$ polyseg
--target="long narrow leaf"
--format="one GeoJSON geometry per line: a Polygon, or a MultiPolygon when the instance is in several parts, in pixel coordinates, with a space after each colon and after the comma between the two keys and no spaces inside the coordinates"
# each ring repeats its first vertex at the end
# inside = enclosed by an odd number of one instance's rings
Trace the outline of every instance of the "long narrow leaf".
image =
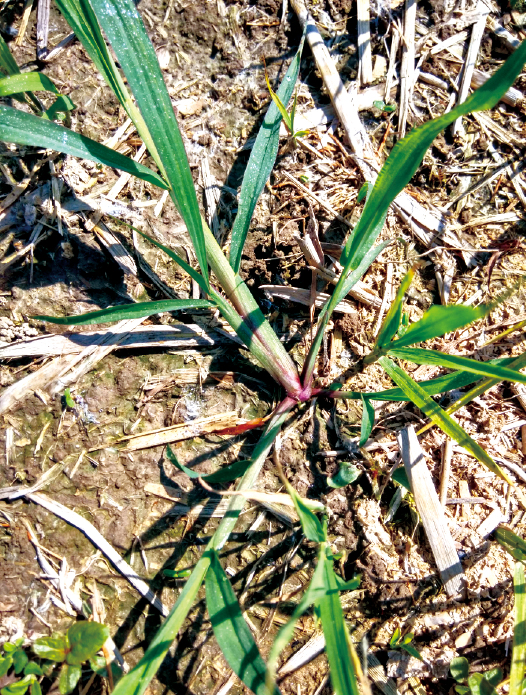
{"type": "Polygon", "coordinates": [[[375,419],[375,410],[371,402],[370,398],[366,398],[362,393],[361,398],[363,410],[362,414],[361,429],[359,444],[360,447],[365,445],[365,444],[369,438],[373,428],[375,419]]]}
{"type": "MultiPolygon", "coordinates": [[[[235,272],[239,271],[243,249],[251,220],[256,204],[274,165],[278,150],[281,115],[276,104],[272,103],[269,108],[257,136],[249,158],[238,199],[238,210],[232,230],[230,253],[230,263],[235,272]]],[[[304,40],[303,36],[298,50],[278,90],[277,95],[284,104],[288,104],[296,82],[299,70],[304,40]]]]}
{"type": "Polygon", "coordinates": [[[414,277],[415,269],[411,268],[403,278],[394,300],[383,322],[375,343],[375,348],[382,348],[389,343],[398,330],[402,315],[404,297],[414,277]]]}
{"type": "Polygon", "coordinates": [[[200,213],[191,172],[171,101],[163,79],[155,51],[150,41],[133,0],[90,0],[97,18],[106,34],[124,72],[154,142],[165,172],[171,186],[171,194],[187,226],[202,273],[207,283],[208,270],[205,243],[200,213]]]}
{"type": "Polygon", "coordinates": [[[323,559],[326,552],[326,542],[319,545],[318,562],[313,575],[300,601],[294,610],[289,620],[280,630],[274,640],[267,661],[267,693],[274,689],[277,666],[279,655],[293,637],[296,624],[299,619],[315,602],[326,594],[324,579],[325,569],[323,559]]]}
{"type": "Polygon", "coordinates": [[[204,293],[208,293],[208,287],[202,275],[195,270],[173,250],[157,241],[156,239],[130,224],[117,218],[112,218],[117,222],[124,225],[133,230],[161,250],[173,260],[188,273],[193,280],[197,283],[204,293]]]}
{"type": "Polygon", "coordinates": [[[336,695],[359,695],[358,681],[348,640],[348,636],[339,595],[339,586],[334,572],[332,559],[328,559],[326,552],[320,561],[323,565],[323,584],[326,591],[325,595],[320,599],[316,603],[321,619],[326,645],[326,651],[329,663],[332,687],[336,695]]]}
{"type": "Polygon", "coordinates": [[[89,325],[135,318],[145,317],[164,312],[196,308],[202,309],[214,306],[212,301],[197,299],[171,299],[165,300],[143,302],[122,306],[117,306],[73,316],[63,317],[55,317],[39,315],[32,318],[62,325],[89,325]]]}
{"type": "Polygon", "coordinates": [[[493,303],[488,305],[481,305],[474,307],[462,305],[452,306],[433,305],[426,311],[421,319],[411,324],[402,337],[395,340],[390,344],[393,348],[404,347],[409,345],[426,341],[461,328],[487,315],[495,305],[493,303]]]}
{"type": "MultiPolygon", "coordinates": [[[[21,74],[18,66],[14,58],[11,53],[7,44],[0,34],[0,73],[9,76],[21,74]]],[[[42,105],[35,95],[31,91],[27,95],[32,102],[32,106],[38,110],[42,110],[42,105]]],[[[18,94],[12,94],[13,98],[23,103],[27,103],[26,95],[22,93],[18,94]]]]}
{"type": "Polygon", "coordinates": [[[52,122],[7,106],[0,105],[0,140],[7,142],[46,148],[54,150],[99,163],[122,170],[161,188],[167,189],[169,187],[160,176],[145,166],[95,141],[52,122]]]}
{"type": "MultiPolygon", "coordinates": [[[[112,695],[142,695],[160,667],[173,641],[176,637],[191,607],[208,569],[211,556],[206,552],[199,560],[166,620],[156,634],[139,663],[117,683],[112,695]]],[[[252,489],[282,424],[295,402],[291,399],[286,399],[277,409],[272,419],[253,452],[252,466],[245,474],[237,487],[239,491],[252,489]]],[[[237,495],[232,497],[228,510],[223,518],[208,547],[219,549],[226,541],[234,527],[244,504],[244,497],[237,495]]]]}
{"type": "Polygon", "coordinates": [[[65,95],[60,95],[46,111],[42,114],[42,118],[53,120],[57,118],[59,114],[68,112],[76,108],[75,104],[72,101],[69,96],[65,95]]]}
{"type": "Polygon", "coordinates": [[[345,267],[349,264],[355,268],[359,260],[371,247],[374,242],[379,222],[386,213],[391,203],[411,179],[418,168],[426,152],[437,135],[457,119],[472,112],[491,108],[497,104],[501,97],[514,82],[526,60],[526,42],[523,42],[499,70],[470,96],[467,100],[438,118],[430,121],[413,130],[395,145],[379,174],[361,217],[340,259],[341,264],[345,267]]]}
{"type": "MultiPolygon", "coordinates": [[[[456,371],[430,380],[418,382],[419,386],[429,395],[437,395],[455,389],[459,389],[472,384],[478,380],[477,376],[470,373],[456,371]]],[[[362,396],[368,399],[384,401],[406,401],[410,400],[402,390],[398,388],[393,388],[382,391],[376,392],[368,392],[364,393],[351,391],[332,391],[333,398],[340,398],[356,400],[361,400],[362,396]]]]}
{"type": "Polygon", "coordinates": [[[398,358],[418,364],[426,364],[433,365],[470,372],[485,377],[496,378],[503,380],[522,383],[526,384],[526,376],[519,372],[508,368],[493,364],[481,362],[465,357],[455,355],[451,355],[437,351],[417,348],[400,348],[389,350],[389,354],[398,358]]]}
{"type": "Polygon", "coordinates": [[[514,579],[515,617],[512,658],[510,673],[510,680],[509,695],[522,695],[523,689],[523,681],[525,676],[526,658],[526,587],[524,565],[522,562],[516,562],[515,566],[514,579]]]}
{"type": "Polygon", "coordinates": [[[522,563],[526,562],[526,541],[521,537],[516,534],[510,529],[504,526],[498,526],[494,532],[494,537],[497,542],[516,560],[522,563]]]}
{"type": "Polygon", "coordinates": [[[14,58],[11,53],[7,44],[0,34],[0,71],[7,75],[11,75],[20,74],[19,68],[14,58]]]}
{"type": "Polygon", "coordinates": [[[56,0],[59,9],[99,71],[120,102],[127,114],[134,124],[138,133],[161,171],[165,171],[149,131],[139,110],[132,99],[121,75],[116,66],[102,34],[98,21],[88,0],[56,0]]]}
{"type": "Polygon", "coordinates": [[[376,247],[368,251],[357,268],[351,272],[342,284],[338,283],[335,289],[334,293],[329,301],[320,312],[317,331],[304,365],[302,379],[304,384],[310,384],[313,377],[317,356],[322,343],[324,333],[333,310],[337,305],[348,293],[362,277],[378,256],[391,242],[386,240],[376,247]]]}
{"type": "Polygon", "coordinates": [[[437,403],[405,372],[387,357],[383,356],[378,360],[385,371],[406,394],[412,402],[426,414],[447,435],[468,451],[491,471],[498,475],[508,483],[513,484],[511,480],[503,470],[498,466],[484,449],[468,435],[466,431],[449,415],[443,411],[437,403]]]}
{"type": "Polygon", "coordinates": [[[201,479],[208,483],[223,483],[230,482],[239,478],[247,471],[252,464],[252,461],[237,461],[213,473],[207,475],[197,472],[190,468],[179,462],[169,444],[166,449],[167,459],[191,479],[201,479]]]}
{"type": "Polygon", "coordinates": [[[30,72],[21,74],[14,74],[0,79],[0,97],[6,97],[21,92],[36,91],[40,90],[45,91],[49,91],[58,94],[60,93],[52,81],[45,74],[37,72],[30,72]]]}
{"type": "MultiPolygon", "coordinates": [[[[455,402],[446,408],[445,412],[450,415],[457,411],[481,395],[494,386],[500,383],[501,379],[486,378],[466,393],[462,394],[455,402]]],[[[526,366],[526,352],[518,357],[504,358],[489,361],[488,364],[497,364],[518,370],[526,366]]],[[[417,435],[421,434],[433,425],[429,424],[420,429],[417,435]]],[[[466,371],[464,374],[468,374],[466,371]]]]}
{"type": "MultiPolygon", "coordinates": [[[[207,608],[215,635],[218,643],[228,664],[245,685],[256,695],[267,695],[265,682],[266,670],[265,664],[248,626],[243,617],[238,601],[226,574],[221,566],[218,556],[214,550],[210,550],[210,565],[205,579],[207,608]]],[[[275,692],[280,693],[276,688],[275,692]]]]}

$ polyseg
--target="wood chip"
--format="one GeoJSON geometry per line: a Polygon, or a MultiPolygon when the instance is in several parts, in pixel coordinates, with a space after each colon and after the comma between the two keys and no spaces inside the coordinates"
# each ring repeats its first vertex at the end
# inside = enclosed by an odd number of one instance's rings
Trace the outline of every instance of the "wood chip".
{"type": "Polygon", "coordinates": [[[357,0],[358,39],[359,67],[359,74],[361,85],[367,84],[373,81],[371,41],[370,28],[370,4],[369,0],[357,0]]]}
{"type": "Polygon", "coordinates": [[[420,516],[446,592],[450,596],[456,595],[462,590],[464,583],[464,573],[444,513],[444,509],[441,505],[414,428],[410,426],[400,431],[397,435],[398,442],[416,506],[420,516]]]}

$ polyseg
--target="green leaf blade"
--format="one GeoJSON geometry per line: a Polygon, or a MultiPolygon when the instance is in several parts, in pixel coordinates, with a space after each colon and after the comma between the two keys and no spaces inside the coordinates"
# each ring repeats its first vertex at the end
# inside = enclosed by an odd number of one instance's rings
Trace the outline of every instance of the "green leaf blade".
{"type": "Polygon", "coordinates": [[[320,615],[326,643],[326,651],[330,668],[330,674],[332,686],[336,695],[359,695],[358,682],[348,641],[348,636],[339,595],[338,584],[335,575],[332,561],[325,552],[322,560],[323,566],[323,584],[326,592],[324,596],[315,602],[320,615]]]}
{"type": "Polygon", "coordinates": [[[379,361],[384,370],[406,394],[412,402],[426,414],[446,434],[468,451],[491,471],[513,486],[513,483],[507,475],[478,443],[470,437],[464,429],[434,401],[428,395],[411,377],[387,357],[380,357],[379,361]]]}
{"type": "Polygon", "coordinates": [[[52,635],[54,636],[38,638],[32,643],[32,649],[36,655],[43,659],[45,659],[56,662],[60,662],[64,661],[66,657],[67,645],[64,635],[52,635]]]}
{"type": "Polygon", "coordinates": [[[364,446],[371,434],[375,420],[375,410],[370,399],[361,394],[361,399],[363,407],[361,425],[361,431],[359,443],[360,447],[364,446]]]}
{"type": "Polygon", "coordinates": [[[58,95],[59,91],[49,77],[42,73],[35,72],[14,74],[0,79],[0,97],[7,97],[21,92],[38,91],[48,91],[58,95]]]}
{"type": "Polygon", "coordinates": [[[183,142],[168,92],[162,76],[157,57],[133,0],[91,0],[91,4],[124,72],[156,148],[171,187],[171,196],[186,224],[205,282],[208,277],[207,256],[200,212],[193,181],[183,142]]]}
{"type": "Polygon", "coordinates": [[[464,657],[456,657],[451,661],[450,666],[450,672],[452,676],[457,682],[462,683],[467,681],[469,674],[469,664],[468,660],[464,657]]]}
{"type": "Polygon", "coordinates": [[[13,143],[51,149],[122,170],[165,190],[169,187],[160,176],[145,166],[119,153],[84,136],[67,129],[51,121],[0,104],[0,140],[13,143]]]}
{"type": "Polygon", "coordinates": [[[224,483],[233,481],[242,476],[248,470],[252,463],[250,460],[246,461],[237,461],[211,474],[204,475],[180,463],[169,445],[165,448],[168,460],[191,479],[201,479],[208,483],[224,483]]]}
{"type": "Polygon", "coordinates": [[[340,462],[338,472],[333,476],[327,478],[327,483],[329,487],[336,489],[344,487],[358,479],[361,474],[360,468],[348,462],[340,462]]]}
{"type": "Polygon", "coordinates": [[[122,306],[117,306],[73,316],[63,317],[55,317],[40,315],[32,317],[36,319],[62,325],[89,325],[121,320],[152,316],[159,313],[189,309],[200,309],[214,306],[212,301],[196,299],[174,299],[143,302],[122,306]]]}
{"type": "Polygon", "coordinates": [[[210,565],[205,580],[207,607],[216,639],[230,667],[248,688],[256,695],[267,695],[265,682],[266,672],[265,664],[243,615],[235,594],[214,550],[210,550],[210,565]]]}
{"type": "Polygon", "coordinates": [[[278,90],[277,95],[273,95],[273,102],[269,108],[257,136],[249,158],[239,195],[238,206],[238,211],[232,228],[230,254],[230,263],[235,272],[239,271],[243,251],[250,223],[256,204],[273,168],[279,147],[279,132],[282,115],[274,97],[277,96],[282,104],[288,104],[296,82],[299,70],[304,39],[303,36],[298,50],[278,90]]]}
{"type": "Polygon", "coordinates": [[[398,358],[418,364],[427,364],[465,371],[484,377],[495,378],[502,380],[513,382],[517,382],[526,384],[526,376],[520,372],[503,366],[475,360],[466,357],[444,353],[437,351],[418,348],[394,348],[389,350],[389,354],[398,358]]]}
{"type": "Polygon", "coordinates": [[[60,695],[69,695],[74,689],[80,679],[81,673],[81,667],[78,665],[73,665],[66,663],[64,663],[61,670],[58,683],[60,695]]]}
{"type": "Polygon", "coordinates": [[[526,562],[526,541],[511,530],[504,526],[499,526],[494,532],[494,536],[497,541],[503,547],[511,554],[514,559],[520,562],[526,562]]]}
{"type": "Polygon", "coordinates": [[[426,311],[421,319],[411,324],[402,337],[392,341],[392,347],[404,347],[413,344],[423,342],[456,330],[486,316],[492,309],[494,305],[482,305],[475,307],[460,305],[451,306],[433,305],[426,311]]]}
{"type": "Polygon", "coordinates": [[[515,564],[514,579],[515,616],[512,659],[510,673],[510,695],[522,695],[522,684],[524,679],[526,664],[526,587],[524,565],[521,561],[515,564]]]}
{"type": "Polygon", "coordinates": [[[383,322],[375,343],[375,349],[380,349],[389,344],[399,328],[402,315],[404,297],[414,277],[415,269],[411,268],[402,280],[394,300],[383,322]]]}

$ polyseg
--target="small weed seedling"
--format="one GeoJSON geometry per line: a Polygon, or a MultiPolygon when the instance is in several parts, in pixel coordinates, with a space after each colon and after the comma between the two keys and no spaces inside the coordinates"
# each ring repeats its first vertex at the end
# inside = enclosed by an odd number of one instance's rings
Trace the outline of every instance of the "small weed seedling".
{"type": "Polygon", "coordinates": [[[503,678],[503,672],[501,668],[497,668],[491,669],[483,673],[473,673],[470,677],[469,672],[469,661],[464,657],[458,657],[453,659],[450,665],[450,673],[457,683],[454,690],[460,695],[497,695],[497,687],[501,682],[503,678]]]}
{"type": "Polygon", "coordinates": [[[414,637],[414,633],[407,633],[402,637],[400,629],[396,628],[389,642],[390,649],[400,649],[406,651],[409,655],[422,661],[423,658],[418,650],[412,643],[414,637]]]}
{"type": "Polygon", "coordinates": [[[3,655],[0,659],[0,681],[3,685],[0,690],[0,695],[23,695],[29,690],[30,695],[42,695],[41,683],[45,678],[52,684],[57,678],[60,695],[67,695],[73,691],[80,678],[82,665],[89,661],[92,670],[101,675],[105,675],[105,660],[97,657],[97,653],[109,636],[108,627],[95,622],[79,622],[70,627],[65,634],[54,633],[49,637],[38,638],[30,645],[35,657],[30,658],[26,650],[22,647],[23,638],[2,644],[3,655]]]}

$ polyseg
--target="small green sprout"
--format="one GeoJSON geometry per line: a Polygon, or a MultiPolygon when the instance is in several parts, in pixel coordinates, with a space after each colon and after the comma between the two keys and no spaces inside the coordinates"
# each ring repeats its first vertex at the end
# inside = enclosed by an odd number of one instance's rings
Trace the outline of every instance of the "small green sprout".
{"type": "Polygon", "coordinates": [[[294,96],[292,108],[289,115],[285,106],[277,94],[272,90],[265,65],[265,77],[268,90],[276,106],[282,115],[283,121],[292,138],[294,145],[296,144],[296,138],[306,136],[309,131],[303,130],[294,131],[294,123],[297,101],[297,92],[294,96]]]}
{"type": "Polygon", "coordinates": [[[337,489],[345,486],[355,481],[360,476],[361,472],[357,466],[348,462],[341,462],[338,472],[333,476],[327,478],[327,483],[329,487],[337,489]]]}
{"type": "Polygon", "coordinates": [[[469,672],[469,661],[464,657],[457,657],[451,661],[450,668],[450,673],[457,683],[454,690],[460,695],[496,695],[496,689],[503,679],[503,672],[501,668],[497,667],[489,670],[484,673],[473,673],[470,677],[469,672]]]}
{"type": "Polygon", "coordinates": [[[76,405],[70,390],[69,388],[66,388],[63,395],[64,401],[65,404],[67,408],[74,410],[76,409],[76,405]]]}
{"type": "Polygon", "coordinates": [[[51,636],[39,638],[32,643],[31,648],[38,660],[31,660],[23,647],[23,638],[2,644],[3,656],[0,656],[0,678],[7,677],[8,683],[0,691],[0,695],[24,695],[29,690],[30,695],[42,695],[41,682],[43,678],[58,679],[58,688],[60,695],[68,695],[74,690],[81,676],[81,666],[88,660],[95,672],[105,676],[97,660],[96,654],[109,636],[108,627],[96,622],[78,622],[71,626],[65,634],[55,632],[51,636]],[[12,678],[9,672],[21,678],[12,678]]]}
{"type": "Polygon", "coordinates": [[[387,104],[381,100],[373,101],[373,105],[378,109],[384,113],[388,114],[392,113],[396,110],[396,106],[387,104]]]}
{"type": "Polygon", "coordinates": [[[408,633],[402,637],[400,629],[396,628],[390,640],[389,645],[392,649],[401,649],[407,652],[411,656],[420,660],[423,661],[423,658],[420,653],[413,644],[411,644],[414,638],[414,633],[408,633]]]}

